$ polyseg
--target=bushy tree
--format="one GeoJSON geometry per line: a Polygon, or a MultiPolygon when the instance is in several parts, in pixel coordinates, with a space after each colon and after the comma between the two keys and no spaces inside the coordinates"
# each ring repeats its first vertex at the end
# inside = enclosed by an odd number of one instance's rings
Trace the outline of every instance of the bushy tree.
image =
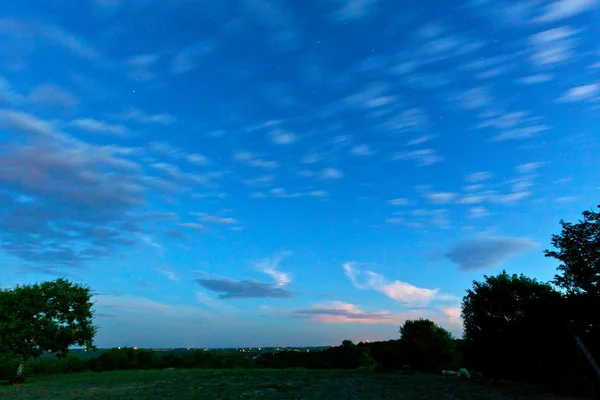
{"type": "Polygon", "coordinates": [[[18,355],[21,361],[17,374],[20,377],[26,362],[31,358],[40,356],[46,351],[54,352],[58,357],[66,356],[70,347],[76,345],[94,349],[93,340],[96,330],[93,321],[92,305],[90,289],[61,278],[54,281],[18,286],[11,289],[0,289],[0,354],[9,354],[18,355]]]}
{"type": "Polygon", "coordinates": [[[438,371],[439,369],[451,367],[455,356],[454,352],[455,348],[452,336],[449,332],[432,321],[427,319],[419,319],[417,320],[407,320],[400,329],[400,341],[404,358],[406,363],[411,365],[415,369],[427,371],[438,371]]]}
{"type": "Polygon", "coordinates": [[[473,281],[473,288],[468,290],[462,304],[462,315],[464,323],[465,357],[469,366],[492,374],[497,374],[515,379],[526,374],[533,374],[533,370],[539,370],[540,364],[546,364],[558,358],[557,350],[562,349],[565,336],[561,297],[550,285],[522,275],[510,275],[504,271],[496,276],[484,276],[484,282],[473,281]]]}
{"type": "Polygon", "coordinates": [[[586,294],[594,296],[600,296],[600,213],[592,211],[583,211],[583,219],[574,224],[560,220],[562,231],[557,235],[552,235],[551,241],[556,250],[545,250],[545,256],[557,259],[560,263],[557,269],[559,273],[555,276],[554,283],[569,294],[586,294]]]}
{"type": "Polygon", "coordinates": [[[552,244],[555,250],[545,250],[545,255],[559,261],[558,272],[555,276],[553,283],[565,291],[563,309],[567,317],[570,332],[578,336],[583,342],[588,350],[596,359],[600,358],[600,294],[600,212],[584,211],[582,214],[583,218],[576,223],[560,221],[562,229],[560,234],[552,235],[552,244]]]}

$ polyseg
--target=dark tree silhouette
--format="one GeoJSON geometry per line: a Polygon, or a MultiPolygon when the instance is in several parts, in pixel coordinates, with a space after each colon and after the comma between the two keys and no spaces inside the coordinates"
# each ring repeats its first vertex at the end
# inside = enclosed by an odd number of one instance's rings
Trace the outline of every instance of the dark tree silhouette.
{"type": "Polygon", "coordinates": [[[554,283],[569,294],[586,294],[594,296],[600,296],[600,213],[592,211],[583,211],[583,219],[574,224],[561,220],[562,232],[557,235],[552,235],[551,241],[556,250],[545,250],[545,256],[554,258],[561,262],[558,267],[559,274],[555,276],[554,283]]]}
{"type": "Polygon", "coordinates": [[[416,320],[407,320],[400,329],[400,342],[406,363],[419,370],[432,371],[438,372],[440,368],[449,368],[453,365],[455,346],[452,336],[449,332],[432,321],[427,319],[420,319],[416,320]]]}

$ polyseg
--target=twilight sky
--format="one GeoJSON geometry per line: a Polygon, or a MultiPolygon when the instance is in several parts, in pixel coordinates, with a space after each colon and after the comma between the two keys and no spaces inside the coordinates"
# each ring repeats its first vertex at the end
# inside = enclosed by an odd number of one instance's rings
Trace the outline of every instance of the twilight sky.
{"type": "Polygon", "coordinates": [[[599,202],[600,33],[598,0],[483,0],[404,2],[389,0],[131,0],[21,1],[2,4],[0,29],[0,280],[5,287],[63,276],[90,285],[96,292],[97,346],[133,345],[143,347],[307,345],[339,344],[342,340],[385,340],[397,337],[398,326],[407,318],[428,317],[460,336],[460,300],[471,281],[504,269],[549,281],[556,264],[542,255],[561,218],[572,220],[599,202]]]}

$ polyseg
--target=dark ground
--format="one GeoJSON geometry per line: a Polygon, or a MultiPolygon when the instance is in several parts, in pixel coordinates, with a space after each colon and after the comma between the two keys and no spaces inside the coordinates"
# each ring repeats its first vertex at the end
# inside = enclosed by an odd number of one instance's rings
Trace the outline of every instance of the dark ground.
{"type": "Polygon", "coordinates": [[[29,399],[36,400],[96,399],[100,400],[157,399],[200,399],[204,400],[229,399],[280,399],[333,400],[350,399],[354,400],[421,399],[567,399],[543,393],[534,388],[521,385],[494,385],[451,377],[418,374],[410,375],[376,373],[367,371],[263,370],[169,370],[160,371],[124,371],[97,373],[86,373],[28,378],[25,384],[0,387],[0,399],[21,400],[29,399]]]}

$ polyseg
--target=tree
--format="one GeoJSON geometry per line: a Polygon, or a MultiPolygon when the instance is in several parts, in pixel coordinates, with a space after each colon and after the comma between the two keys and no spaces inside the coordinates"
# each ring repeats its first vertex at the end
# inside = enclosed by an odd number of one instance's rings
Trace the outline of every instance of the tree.
{"type": "Polygon", "coordinates": [[[18,286],[11,289],[0,289],[0,354],[10,354],[19,356],[21,362],[16,376],[21,377],[26,362],[31,358],[38,357],[46,351],[53,352],[59,357],[66,356],[70,346],[77,345],[93,349],[93,339],[97,328],[93,324],[93,315],[90,289],[81,285],[72,283],[67,280],[61,278],[54,281],[18,286]]]}
{"type": "Polygon", "coordinates": [[[436,371],[442,368],[447,368],[452,365],[454,358],[454,352],[455,348],[452,336],[449,332],[432,321],[427,319],[420,319],[416,320],[407,320],[400,328],[400,343],[402,347],[402,351],[406,362],[416,369],[428,371],[436,371]]]}
{"type": "Polygon", "coordinates": [[[566,335],[562,299],[560,294],[550,285],[522,275],[510,275],[504,271],[496,276],[484,276],[484,282],[473,281],[473,288],[468,290],[462,304],[462,316],[464,325],[465,359],[470,367],[480,370],[492,375],[497,374],[515,379],[539,370],[540,364],[550,367],[554,361],[560,359],[558,354],[563,347],[566,335]]]}
{"type": "Polygon", "coordinates": [[[560,273],[555,276],[554,283],[569,294],[586,294],[594,296],[600,296],[600,213],[592,211],[583,211],[583,219],[574,224],[561,220],[562,232],[557,235],[552,235],[551,243],[558,251],[545,250],[545,256],[557,259],[561,263],[557,268],[560,273]]]}

